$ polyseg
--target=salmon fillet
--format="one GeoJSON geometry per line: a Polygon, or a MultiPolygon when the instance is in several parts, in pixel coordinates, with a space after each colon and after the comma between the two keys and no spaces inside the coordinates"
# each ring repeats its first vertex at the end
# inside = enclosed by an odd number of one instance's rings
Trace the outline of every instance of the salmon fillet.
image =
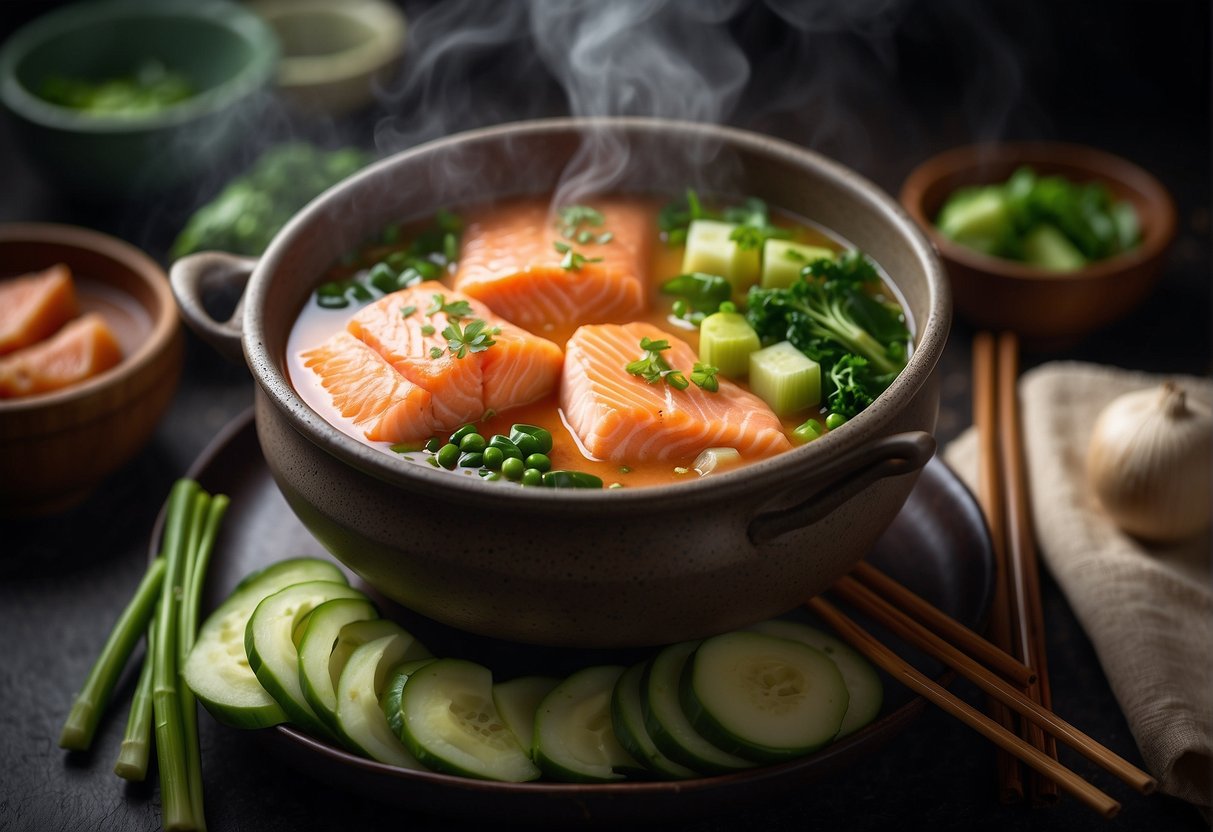
{"type": "Polygon", "coordinates": [[[22,397],[57,390],[82,382],[118,364],[122,357],[121,349],[111,330],[99,314],[91,313],[69,323],[48,339],[12,352],[0,358],[0,398],[22,397]]]}
{"type": "Polygon", "coordinates": [[[68,321],[76,317],[78,310],[70,269],[65,264],[57,264],[43,271],[0,282],[0,356],[39,342],[54,334],[68,321]]]}
{"type": "Polygon", "coordinates": [[[639,202],[620,199],[593,200],[592,205],[605,219],[600,227],[586,228],[596,236],[609,231],[611,241],[580,243],[563,238],[554,223],[546,200],[528,200],[498,206],[468,218],[455,286],[466,294],[484,302],[498,315],[533,332],[564,337],[581,323],[628,322],[644,312],[647,293],[646,273],[655,232],[651,213],[639,202]],[[575,269],[562,268],[563,254],[554,249],[554,242],[566,244],[588,260],[575,269]],[[602,262],[587,262],[600,257],[602,262]]]}
{"type": "Polygon", "coordinates": [[[397,443],[421,440],[433,435],[434,429],[430,394],[401,375],[377,352],[347,332],[340,331],[319,346],[301,353],[303,364],[317,375],[320,383],[331,396],[333,404],[343,417],[350,419],[371,440],[397,443]]]}
{"type": "Polygon", "coordinates": [[[369,439],[400,442],[426,438],[482,418],[487,410],[501,411],[535,401],[552,393],[558,383],[564,354],[556,344],[527,332],[497,316],[483,304],[434,280],[386,295],[353,315],[345,330],[318,348],[301,353],[304,365],[315,373],[339,410],[363,429],[369,439]],[[484,321],[496,343],[481,352],[468,352],[462,359],[451,353],[444,330],[454,321],[463,329],[477,319],[484,321]],[[424,402],[413,391],[425,393],[424,402]],[[396,423],[412,419],[410,426],[396,423]]]}
{"type": "Polygon", "coordinates": [[[642,338],[665,339],[672,346],[662,354],[671,367],[689,374],[698,357],[685,341],[645,322],[620,325],[589,325],[580,327],[567,344],[560,401],[566,420],[589,453],[598,458],[620,463],[690,459],[708,447],[733,447],[748,459],[765,457],[791,448],[777,417],[760,398],[721,378],[718,392],[708,392],[692,384],[680,391],[664,383],[651,384],[626,372],[626,365],[644,355],[639,345],[642,338]]]}

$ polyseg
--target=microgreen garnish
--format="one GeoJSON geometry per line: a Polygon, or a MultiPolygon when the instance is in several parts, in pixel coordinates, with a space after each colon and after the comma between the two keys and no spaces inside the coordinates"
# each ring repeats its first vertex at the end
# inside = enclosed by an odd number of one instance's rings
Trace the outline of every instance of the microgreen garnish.
{"type": "Polygon", "coordinates": [[[421,331],[422,335],[427,336],[433,335],[436,331],[435,327],[431,324],[426,324],[421,327],[421,331]]]}
{"type": "Polygon", "coordinates": [[[699,387],[710,392],[718,392],[719,384],[716,376],[719,371],[716,367],[698,362],[696,362],[690,376],[690,380],[699,387]]]}
{"type": "Polygon", "coordinates": [[[455,321],[472,315],[472,309],[469,302],[465,300],[458,300],[447,303],[443,294],[437,293],[432,295],[433,304],[425,311],[425,315],[433,315],[441,312],[445,314],[449,320],[455,321]]]}
{"type": "Polygon", "coordinates": [[[564,256],[560,264],[561,268],[570,271],[578,271],[587,263],[593,263],[602,262],[603,258],[601,257],[588,258],[584,255],[575,251],[572,247],[565,243],[558,241],[554,241],[553,245],[556,251],[564,256]]]}
{"type": "MultiPolygon", "coordinates": [[[[599,228],[604,224],[605,219],[601,212],[587,205],[568,205],[559,210],[558,226],[563,237],[585,244],[594,240],[596,236],[589,228],[599,228]]],[[[610,241],[601,239],[602,235],[597,235],[598,241],[604,243],[610,241]]]]}
{"type": "Polygon", "coordinates": [[[405,318],[411,317],[417,310],[417,307],[414,305],[410,305],[403,307],[400,311],[401,316],[405,318]]]}
{"type": "Polygon", "coordinates": [[[456,358],[462,359],[469,353],[483,352],[496,343],[492,336],[500,333],[500,327],[489,328],[486,322],[481,319],[474,319],[462,330],[457,322],[453,322],[443,330],[442,335],[447,339],[449,350],[456,358]]]}

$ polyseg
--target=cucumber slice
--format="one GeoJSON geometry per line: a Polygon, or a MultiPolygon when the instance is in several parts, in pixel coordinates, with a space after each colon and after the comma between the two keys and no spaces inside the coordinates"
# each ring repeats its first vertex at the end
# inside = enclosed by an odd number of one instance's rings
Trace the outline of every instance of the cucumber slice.
{"type": "Polygon", "coordinates": [[[714,743],[741,756],[760,762],[774,762],[808,754],[830,742],[839,730],[849,699],[845,683],[836,665],[824,653],[798,642],[749,631],[734,631],[702,641],[684,670],[681,687],[681,702],[692,724],[714,743]]]}
{"type": "Polygon", "coordinates": [[[948,201],[938,218],[937,225],[942,233],[958,242],[976,247],[981,243],[983,248],[988,248],[988,241],[998,241],[1011,233],[1011,219],[1005,192],[1001,185],[993,185],[979,188],[956,195],[948,201]]]}
{"type": "Polygon", "coordinates": [[[415,654],[424,649],[412,635],[396,625],[393,632],[359,646],[353,650],[340,675],[337,688],[337,715],[342,739],[353,750],[380,762],[415,770],[426,770],[424,766],[412,755],[389,725],[381,704],[382,695],[386,689],[389,672],[407,662],[426,658],[415,654]]]}
{"type": "Polygon", "coordinates": [[[820,630],[798,622],[779,619],[773,619],[753,625],[748,629],[768,635],[800,642],[823,652],[834,662],[842,676],[849,695],[848,707],[835,739],[840,739],[869,724],[879,714],[883,700],[883,686],[876,670],[866,658],[842,641],[820,630]]]}
{"type": "Polygon", "coordinates": [[[342,598],[325,602],[316,607],[301,624],[298,653],[298,665],[301,688],[304,698],[319,719],[334,733],[338,733],[336,713],[336,684],[341,672],[333,673],[330,660],[342,628],[352,622],[378,619],[378,611],[368,599],[342,598]]]}
{"type": "Polygon", "coordinates": [[[533,757],[533,745],[535,714],[542,700],[562,681],[551,677],[529,676],[494,684],[492,694],[494,704],[502,720],[512,731],[522,747],[533,757]]]}
{"type": "Polygon", "coordinates": [[[699,644],[693,640],[668,646],[659,652],[646,666],[642,680],[642,702],[646,727],[657,748],[671,759],[689,768],[706,773],[724,773],[752,767],[754,762],[727,752],[709,742],[693,727],[683,710],[679,698],[680,679],[688,659],[699,644]]]}
{"type": "Polygon", "coordinates": [[[416,671],[438,659],[434,657],[427,657],[403,662],[390,671],[379,698],[380,707],[392,732],[403,743],[403,731],[402,727],[403,717],[400,706],[403,689],[409,677],[416,671]]]}
{"type": "Polygon", "coordinates": [[[491,672],[483,666],[459,659],[439,659],[415,672],[409,677],[400,697],[401,735],[406,745],[419,760],[439,771],[480,779],[521,782],[537,779],[541,773],[510,730],[502,721],[493,704],[491,672]]]}
{"type": "Polygon", "coordinates": [[[717,312],[704,318],[700,327],[699,357],[702,363],[717,367],[720,373],[729,378],[742,378],[749,372],[750,355],[759,350],[761,346],[759,336],[741,313],[717,312]]]}
{"type": "Polygon", "coordinates": [[[1026,262],[1044,269],[1055,271],[1070,271],[1083,267],[1088,261],[1073,243],[1057,227],[1050,224],[1041,224],[1029,231],[1023,239],[1023,249],[1026,262]]]}
{"type": "Polygon", "coordinates": [[[345,582],[346,578],[339,568],[330,562],[313,558],[296,558],[278,562],[244,578],[231,594],[204,622],[184,665],[183,678],[197,698],[218,721],[235,727],[253,729],[272,726],[287,721],[287,715],[273,697],[265,691],[248,662],[244,646],[244,637],[247,624],[257,606],[263,599],[292,584],[314,580],[345,582]]]}
{"type": "Polygon", "coordinates": [[[249,664],[262,686],[274,699],[297,727],[321,737],[332,738],[333,734],[317,716],[304,697],[300,682],[298,649],[294,638],[299,622],[316,607],[327,601],[340,598],[349,598],[367,601],[366,596],[346,584],[329,581],[310,581],[291,585],[267,597],[260,602],[246,626],[244,644],[249,664]]]}
{"type": "Polygon", "coordinates": [[[759,275],[760,261],[759,250],[743,250],[736,241],[729,239],[738,225],[712,220],[694,220],[689,225],[682,267],[683,274],[701,272],[725,277],[732,285],[734,297],[743,296],[747,289],[757,281],[759,275]]]}
{"type": "Polygon", "coordinates": [[[750,354],[749,383],[752,392],[764,400],[778,416],[785,416],[819,404],[821,399],[821,367],[789,342],[783,341],[750,354]]]}
{"type": "Polygon", "coordinates": [[[584,669],[571,675],[546,696],[536,712],[534,743],[536,761],[545,774],[555,779],[568,782],[608,782],[622,779],[629,773],[639,773],[644,769],[621,745],[614,733],[610,709],[613,690],[625,668],[618,666],[597,666],[584,669]]]}
{"type": "Polygon", "coordinates": [[[791,242],[770,237],[764,243],[762,259],[761,286],[767,289],[788,287],[799,280],[803,268],[818,259],[834,259],[835,252],[827,248],[791,242]]]}
{"type": "Polygon", "coordinates": [[[627,669],[619,678],[613,691],[611,701],[611,718],[616,737],[627,752],[660,779],[686,779],[698,776],[697,772],[672,760],[658,749],[645,726],[641,692],[641,683],[645,667],[644,663],[639,663],[627,669]]]}

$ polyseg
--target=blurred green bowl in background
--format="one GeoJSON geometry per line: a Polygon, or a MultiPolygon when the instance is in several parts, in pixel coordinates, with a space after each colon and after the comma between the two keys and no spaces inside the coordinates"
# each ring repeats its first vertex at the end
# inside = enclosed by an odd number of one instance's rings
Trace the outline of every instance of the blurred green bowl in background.
{"type": "Polygon", "coordinates": [[[275,35],[255,14],[227,0],[101,0],[70,5],[28,23],[0,46],[0,101],[11,117],[29,161],[54,185],[75,195],[93,199],[141,197],[171,189],[209,166],[248,130],[253,129],[267,98],[279,51],[275,35]],[[91,111],[47,100],[48,84],[81,82],[84,87],[134,78],[149,66],[159,66],[186,85],[187,93],[179,100],[139,111],[91,111]]]}

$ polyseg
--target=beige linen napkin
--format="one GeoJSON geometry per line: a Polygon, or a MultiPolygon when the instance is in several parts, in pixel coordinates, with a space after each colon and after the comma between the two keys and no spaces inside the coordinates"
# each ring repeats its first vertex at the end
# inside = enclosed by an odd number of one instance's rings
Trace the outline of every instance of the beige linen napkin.
{"type": "MultiPolygon", "coordinates": [[[[1210,537],[1207,533],[1192,541],[1166,547],[1145,544],[1119,531],[1101,510],[1086,483],[1085,456],[1093,424],[1103,407],[1123,392],[1160,385],[1164,378],[1073,361],[1042,365],[1020,379],[1021,415],[1032,508],[1041,558],[1058,583],[1093,644],[1150,772],[1159,779],[1161,790],[1209,810],[1213,788],[1213,586],[1210,569],[1210,537]]],[[[976,481],[977,445],[974,428],[946,447],[944,458],[970,486],[976,481]]],[[[1195,398],[1213,402],[1213,384],[1207,379],[1175,377],[1195,398]]]]}

